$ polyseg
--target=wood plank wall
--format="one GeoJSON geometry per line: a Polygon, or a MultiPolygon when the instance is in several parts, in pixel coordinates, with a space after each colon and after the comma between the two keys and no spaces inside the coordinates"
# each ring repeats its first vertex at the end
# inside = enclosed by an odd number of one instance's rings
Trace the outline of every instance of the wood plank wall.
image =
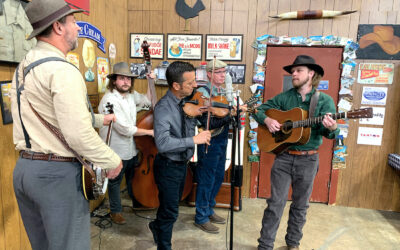
{"type": "MultiPolygon", "coordinates": [[[[13,144],[12,137],[12,124],[7,125],[3,125],[1,115],[0,117],[0,205],[0,249],[8,250],[9,249],[31,249],[30,244],[25,231],[19,212],[12,185],[12,173],[18,156],[13,144]]],[[[102,35],[106,38],[106,42],[105,46],[107,54],[104,54],[101,50],[96,47],[95,55],[101,57],[108,57],[108,47],[111,42],[115,44],[117,49],[116,61],[127,61],[128,57],[128,36],[126,30],[128,26],[127,9],[127,0],[90,0],[90,16],[82,14],[76,14],[76,20],[85,21],[91,23],[102,31],[102,35]]],[[[16,66],[11,64],[0,62],[0,80],[11,80],[16,66]]],[[[83,39],[79,39],[80,46],[74,52],[80,54],[80,69],[83,74],[86,70],[81,57],[82,53],[82,49],[83,39]]],[[[97,89],[97,77],[96,82],[87,84],[89,94],[94,94],[97,89]]],[[[91,71],[96,72],[96,65],[91,71]]]]}
{"type": "MultiPolygon", "coordinates": [[[[332,35],[348,37],[356,39],[358,24],[400,24],[400,0],[277,0],[203,0],[206,9],[190,21],[190,32],[182,31],[186,22],[175,13],[175,0],[90,0],[91,9],[90,16],[78,14],[76,19],[90,22],[101,29],[107,40],[106,45],[107,52],[110,41],[117,45],[117,61],[142,62],[129,58],[129,33],[143,32],[148,33],[243,34],[243,62],[247,65],[246,74],[246,84],[238,86],[242,93],[244,101],[251,95],[248,87],[251,83],[253,64],[257,54],[250,46],[256,37],[264,34],[293,36],[332,35]],[[278,21],[267,17],[279,13],[306,9],[345,10],[360,10],[356,13],[331,19],[278,21]]],[[[400,90],[399,62],[396,62],[396,75],[394,84],[389,88],[382,147],[364,146],[356,145],[357,122],[351,122],[350,136],[345,143],[349,146],[348,167],[340,171],[337,199],[337,205],[400,211],[400,179],[387,167],[387,153],[400,152],[399,101],[397,97],[400,90]]],[[[12,140],[12,125],[3,125],[0,117],[0,202],[0,249],[26,249],[30,248],[19,214],[12,187],[12,172],[17,157],[12,140]]],[[[14,71],[15,65],[0,62],[0,80],[10,80],[14,71]]],[[[245,161],[245,167],[243,187],[243,196],[248,197],[250,185],[250,165],[245,161]]],[[[147,89],[145,80],[136,80],[135,87],[138,91],[144,93],[147,89]]],[[[355,107],[360,105],[361,86],[355,84],[355,107]]],[[[158,99],[166,92],[166,87],[157,87],[158,99]]],[[[96,56],[106,57],[100,50],[96,48],[96,56]]],[[[185,0],[192,7],[197,0],[185,0]]],[[[83,39],[80,39],[80,47],[76,50],[81,54],[83,39]]],[[[161,60],[154,60],[153,65],[158,65],[161,60]]],[[[246,160],[249,149],[245,144],[246,160]]],[[[85,70],[81,59],[81,73],[85,70]]],[[[199,65],[199,61],[191,61],[195,66],[199,65]]],[[[88,84],[88,89],[92,91],[93,85],[88,84]]]]}

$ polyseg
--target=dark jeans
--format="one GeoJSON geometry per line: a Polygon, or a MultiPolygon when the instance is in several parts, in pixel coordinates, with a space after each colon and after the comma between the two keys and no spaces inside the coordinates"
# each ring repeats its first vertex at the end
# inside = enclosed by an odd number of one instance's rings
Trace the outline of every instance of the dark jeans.
{"type": "Polygon", "coordinates": [[[137,156],[136,156],[129,160],[124,160],[122,161],[123,165],[123,167],[119,175],[114,179],[113,180],[109,180],[108,187],[109,200],[110,204],[110,209],[112,213],[118,213],[122,212],[122,208],[120,196],[120,185],[122,181],[123,175],[125,174],[126,183],[129,196],[133,199],[132,184],[132,179],[134,176],[134,168],[137,161],[137,156]]]}
{"type": "Polygon", "coordinates": [[[290,185],[292,185],[292,202],[290,207],[287,233],[285,238],[287,246],[298,246],[303,235],[302,229],[306,221],[306,213],[309,206],[309,201],[312,191],[314,179],[318,170],[319,162],[319,158],[318,154],[300,156],[284,153],[277,155],[273,166],[271,170],[271,197],[267,200],[268,206],[265,210],[262,222],[261,236],[258,240],[259,244],[258,249],[273,249],[275,238],[280,222],[281,217],[286,203],[290,185]]]}
{"type": "Polygon", "coordinates": [[[195,177],[197,183],[196,196],[196,208],[195,223],[199,224],[203,224],[209,221],[209,218],[214,212],[213,208],[216,204],[215,198],[217,195],[224,179],[225,169],[226,155],[227,139],[228,131],[227,127],[219,136],[213,137],[208,148],[208,153],[206,154],[204,145],[198,145],[198,164],[195,170],[195,177]]]}
{"type": "Polygon", "coordinates": [[[84,249],[90,249],[90,222],[89,203],[84,197],[82,193],[82,165],[78,162],[61,162],[34,160],[19,158],[13,173],[13,180],[14,190],[23,222],[33,250],[54,250],[63,249],[67,250],[84,249]]]}
{"type": "Polygon", "coordinates": [[[187,162],[180,162],[172,161],[158,154],[157,154],[154,161],[154,176],[159,192],[159,196],[160,205],[157,211],[156,219],[154,225],[158,240],[158,250],[171,250],[171,242],[173,226],[178,217],[179,209],[179,202],[182,196],[186,177],[187,166],[187,162]]]}

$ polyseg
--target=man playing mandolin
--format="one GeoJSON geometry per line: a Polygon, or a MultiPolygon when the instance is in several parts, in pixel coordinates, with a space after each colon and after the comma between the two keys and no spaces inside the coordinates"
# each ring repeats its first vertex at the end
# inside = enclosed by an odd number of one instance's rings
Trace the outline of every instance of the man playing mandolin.
{"type": "MultiPolygon", "coordinates": [[[[142,136],[144,135],[153,136],[153,130],[142,129],[136,127],[136,115],[139,110],[145,106],[152,105],[146,96],[139,93],[133,90],[134,86],[134,78],[138,75],[133,75],[130,71],[129,65],[123,61],[113,66],[113,73],[106,76],[111,80],[107,86],[108,91],[102,99],[99,105],[99,113],[107,114],[106,104],[109,103],[113,105],[113,111],[117,119],[113,125],[110,146],[121,158],[123,163],[123,167],[117,178],[109,181],[108,188],[111,214],[110,215],[112,221],[117,224],[125,224],[126,222],[122,215],[122,209],[120,195],[120,186],[124,173],[126,181],[129,196],[134,201],[131,182],[134,174],[134,167],[136,164],[138,151],[132,136],[142,136]]],[[[103,140],[107,139],[108,127],[102,127],[99,132],[103,140]]]]}
{"type": "Polygon", "coordinates": [[[340,132],[335,121],[329,115],[336,112],[334,101],[330,96],[324,93],[320,93],[316,90],[320,80],[324,74],[324,70],[320,65],[316,64],[312,57],[305,55],[298,55],[292,65],[285,66],[283,69],[292,75],[292,80],[293,88],[274,97],[257,108],[257,113],[253,116],[259,123],[266,126],[271,133],[275,133],[281,130],[282,125],[276,120],[266,116],[265,112],[270,109],[275,109],[285,111],[298,107],[304,110],[314,110],[312,116],[324,116],[322,123],[312,126],[310,139],[306,144],[290,146],[287,151],[276,155],[275,161],[271,170],[271,197],[267,200],[268,206],[265,210],[262,222],[261,236],[258,240],[259,244],[258,249],[273,249],[275,238],[286,202],[290,185],[291,185],[293,190],[292,201],[290,208],[287,232],[285,239],[288,249],[299,249],[300,241],[302,237],[302,229],[306,221],[306,214],[313,187],[314,179],[318,170],[319,162],[319,156],[317,151],[322,142],[322,136],[332,140],[340,132]]]}

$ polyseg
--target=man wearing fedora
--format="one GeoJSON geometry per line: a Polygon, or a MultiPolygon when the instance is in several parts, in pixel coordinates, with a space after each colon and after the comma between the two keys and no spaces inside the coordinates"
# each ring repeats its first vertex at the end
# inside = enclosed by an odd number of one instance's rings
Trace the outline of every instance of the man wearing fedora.
{"type": "Polygon", "coordinates": [[[302,229],[306,221],[306,213],[309,206],[309,200],[312,192],[314,179],[318,170],[319,162],[319,158],[317,150],[322,143],[322,136],[332,140],[339,132],[336,122],[329,115],[337,112],[332,98],[328,95],[320,92],[316,90],[320,80],[324,74],[324,70],[320,65],[316,64],[314,59],[307,55],[299,55],[292,64],[282,68],[291,75],[293,88],[285,92],[279,94],[257,108],[257,113],[253,116],[259,123],[266,126],[271,133],[279,131],[282,125],[277,121],[265,115],[266,111],[271,108],[286,111],[298,107],[305,110],[314,110],[313,116],[324,116],[322,124],[312,126],[310,139],[305,145],[295,145],[288,148],[288,150],[276,156],[271,172],[271,197],[267,200],[268,206],[265,210],[262,222],[261,236],[258,240],[259,244],[258,249],[273,249],[276,235],[280,221],[287,199],[289,188],[292,185],[292,202],[290,208],[287,232],[285,239],[288,249],[299,249],[300,241],[302,237],[302,229]]]}
{"type": "MultiPolygon", "coordinates": [[[[134,175],[134,167],[137,161],[137,155],[138,151],[132,136],[141,136],[145,135],[154,136],[153,130],[147,130],[136,127],[136,119],[137,109],[141,109],[146,106],[150,106],[151,104],[147,97],[133,90],[134,86],[134,78],[138,75],[131,74],[128,63],[121,62],[114,65],[113,69],[113,73],[106,76],[111,80],[107,86],[108,90],[100,102],[99,107],[99,113],[107,114],[107,108],[104,106],[108,103],[113,104],[113,111],[117,120],[113,125],[113,129],[110,143],[110,147],[119,155],[123,163],[123,167],[117,178],[109,181],[108,186],[108,190],[111,212],[110,216],[113,222],[117,224],[125,224],[126,222],[122,215],[122,209],[120,195],[120,186],[124,173],[125,177],[129,196],[134,200],[131,184],[131,181],[134,175]]],[[[102,127],[99,132],[101,137],[106,140],[108,131],[108,127],[102,127]]]]}
{"type": "Polygon", "coordinates": [[[13,175],[14,189],[24,225],[33,249],[90,249],[90,224],[89,203],[84,197],[82,191],[82,164],[76,159],[72,150],[101,168],[108,170],[107,177],[111,179],[117,177],[122,167],[121,158],[101,140],[93,126],[100,127],[116,119],[114,115],[90,114],[85,82],[79,70],[65,59],[67,53],[77,47],[79,27],[76,23],[73,13],[83,11],[71,9],[63,0],[31,0],[26,9],[26,13],[34,30],[28,39],[36,37],[38,41],[36,47],[29,51],[17,68],[13,79],[11,92],[13,124],[13,138],[17,150],[21,150],[13,175]],[[50,130],[57,131],[57,138],[50,130]],[[64,137],[65,141],[61,142],[60,137],[64,137]]]}

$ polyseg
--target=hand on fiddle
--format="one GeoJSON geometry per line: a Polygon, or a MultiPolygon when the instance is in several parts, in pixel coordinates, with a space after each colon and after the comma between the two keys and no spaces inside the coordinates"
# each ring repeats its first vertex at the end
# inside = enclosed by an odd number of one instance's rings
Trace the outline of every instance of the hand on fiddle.
{"type": "Polygon", "coordinates": [[[193,137],[193,140],[195,144],[205,144],[210,145],[211,136],[211,132],[209,130],[205,130],[193,137]]]}
{"type": "Polygon", "coordinates": [[[264,122],[267,127],[271,133],[274,133],[280,130],[281,126],[281,124],[276,120],[268,117],[264,119],[264,122]]]}
{"type": "Polygon", "coordinates": [[[105,115],[104,116],[103,125],[105,125],[105,126],[110,124],[111,121],[115,122],[116,120],[116,118],[114,114],[107,114],[105,115]]]}
{"type": "MultiPolygon", "coordinates": [[[[240,105],[239,108],[241,113],[244,112],[248,111],[247,110],[247,104],[243,104],[245,105],[240,105]]],[[[234,105],[232,106],[233,108],[231,115],[233,116],[236,116],[237,114],[237,106],[234,105]]]]}
{"type": "Polygon", "coordinates": [[[147,130],[147,135],[150,136],[154,137],[154,131],[152,128],[151,130],[147,130]]]}
{"type": "Polygon", "coordinates": [[[333,119],[332,119],[331,115],[332,115],[331,113],[327,113],[327,115],[326,113],[322,122],[323,126],[331,131],[335,130],[337,128],[337,124],[335,120],[333,119]]]}
{"type": "Polygon", "coordinates": [[[114,169],[112,169],[107,171],[107,178],[111,179],[115,179],[118,176],[122,169],[122,160],[119,165],[114,169]]]}

